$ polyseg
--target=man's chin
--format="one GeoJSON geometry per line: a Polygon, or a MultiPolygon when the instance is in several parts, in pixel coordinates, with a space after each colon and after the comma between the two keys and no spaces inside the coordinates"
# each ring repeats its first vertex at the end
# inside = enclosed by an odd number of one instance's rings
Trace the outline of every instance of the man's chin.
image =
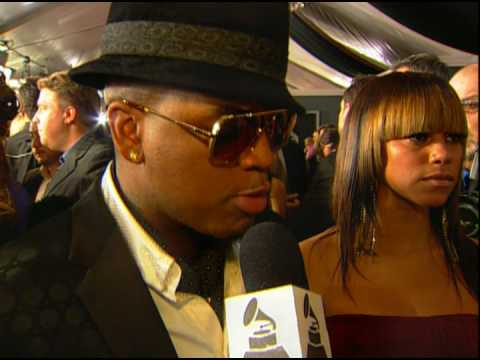
{"type": "Polygon", "coordinates": [[[214,230],[212,235],[216,238],[221,239],[225,239],[225,240],[239,237],[243,235],[248,229],[248,228],[254,224],[254,217],[248,218],[247,217],[239,221],[238,221],[230,226],[223,226],[214,230]]]}

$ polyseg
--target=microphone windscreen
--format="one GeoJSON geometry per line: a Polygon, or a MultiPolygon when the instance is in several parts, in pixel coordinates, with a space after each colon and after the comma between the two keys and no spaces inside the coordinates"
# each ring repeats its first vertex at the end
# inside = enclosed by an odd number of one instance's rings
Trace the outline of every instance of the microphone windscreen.
{"type": "Polygon", "coordinates": [[[294,285],[298,287],[306,289],[308,288],[303,261],[298,244],[294,236],[288,228],[278,223],[270,222],[264,222],[252,226],[244,235],[240,242],[240,261],[241,269],[246,291],[253,292],[285,285],[294,285]]]}

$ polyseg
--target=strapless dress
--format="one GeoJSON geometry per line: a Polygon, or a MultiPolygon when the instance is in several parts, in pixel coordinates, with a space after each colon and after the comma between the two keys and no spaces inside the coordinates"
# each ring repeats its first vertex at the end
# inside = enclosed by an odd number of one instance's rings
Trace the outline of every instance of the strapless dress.
{"type": "Polygon", "coordinates": [[[478,315],[449,315],[425,317],[411,317],[395,316],[357,315],[342,314],[327,317],[326,320],[333,357],[474,357],[479,358],[478,315]]]}

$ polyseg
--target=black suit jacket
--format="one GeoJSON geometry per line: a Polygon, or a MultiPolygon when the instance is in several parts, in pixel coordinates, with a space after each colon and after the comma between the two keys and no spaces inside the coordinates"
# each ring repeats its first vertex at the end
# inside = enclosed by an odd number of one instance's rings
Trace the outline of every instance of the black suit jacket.
{"type": "Polygon", "coordinates": [[[5,149],[7,159],[11,173],[11,175],[18,183],[23,184],[26,175],[28,171],[38,166],[31,152],[31,139],[29,130],[29,126],[25,126],[23,130],[11,137],[7,138],[5,149]]]}
{"type": "Polygon", "coordinates": [[[288,221],[288,223],[296,237],[300,241],[322,232],[335,224],[331,210],[331,193],[334,175],[336,156],[336,152],[327,158],[323,158],[317,161],[313,177],[306,193],[302,201],[299,208],[288,221]]]}
{"type": "Polygon", "coordinates": [[[18,241],[10,243],[0,249],[0,357],[102,357],[106,356],[125,357],[177,357],[168,333],[124,239],[103,199],[99,182],[97,182],[74,207],[42,224],[18,241]]]}
{"type": "Polygon", "coordinates": [[[298,193],[301,198],[303,197],[306,191],[307,183],[307,172],[305,154],[301,145],[290,139],[282,149],[287,169],[287,193],[289,194],[298,193]]]}
{"type": "Polygon", "coordinates": [[[55,173],[46,190],[45,198],[52,197],[66,198],[74,204],[88,188],[103,172],[109,161],[113,159],[113,146],[111,138],[107,137],[101,127],[97,127],[83,136],[68,152],[65,162],[55,173]]]}

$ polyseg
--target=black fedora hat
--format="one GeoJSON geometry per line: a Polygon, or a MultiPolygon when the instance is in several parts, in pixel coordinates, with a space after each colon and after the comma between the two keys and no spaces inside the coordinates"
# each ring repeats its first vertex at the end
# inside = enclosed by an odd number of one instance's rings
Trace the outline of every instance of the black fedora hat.
{"type": "Polygon", "coordinates": [[[274,108],[286,108],[299,114],[304,109],[297,103],[288,91],[285,81],[288,61],[289,27],[289,9],[288,2],[277,3],[271,2],[262,3],[240,2],[229,3],[185,2],[119,3],[113,2],[102,40],[101,56],[97,59],[70,70],[70,77],[80,84],[102,89],[112,80],[121,79],[140,80],[202,92],[228,99],[250,101],[274,108]]]}

